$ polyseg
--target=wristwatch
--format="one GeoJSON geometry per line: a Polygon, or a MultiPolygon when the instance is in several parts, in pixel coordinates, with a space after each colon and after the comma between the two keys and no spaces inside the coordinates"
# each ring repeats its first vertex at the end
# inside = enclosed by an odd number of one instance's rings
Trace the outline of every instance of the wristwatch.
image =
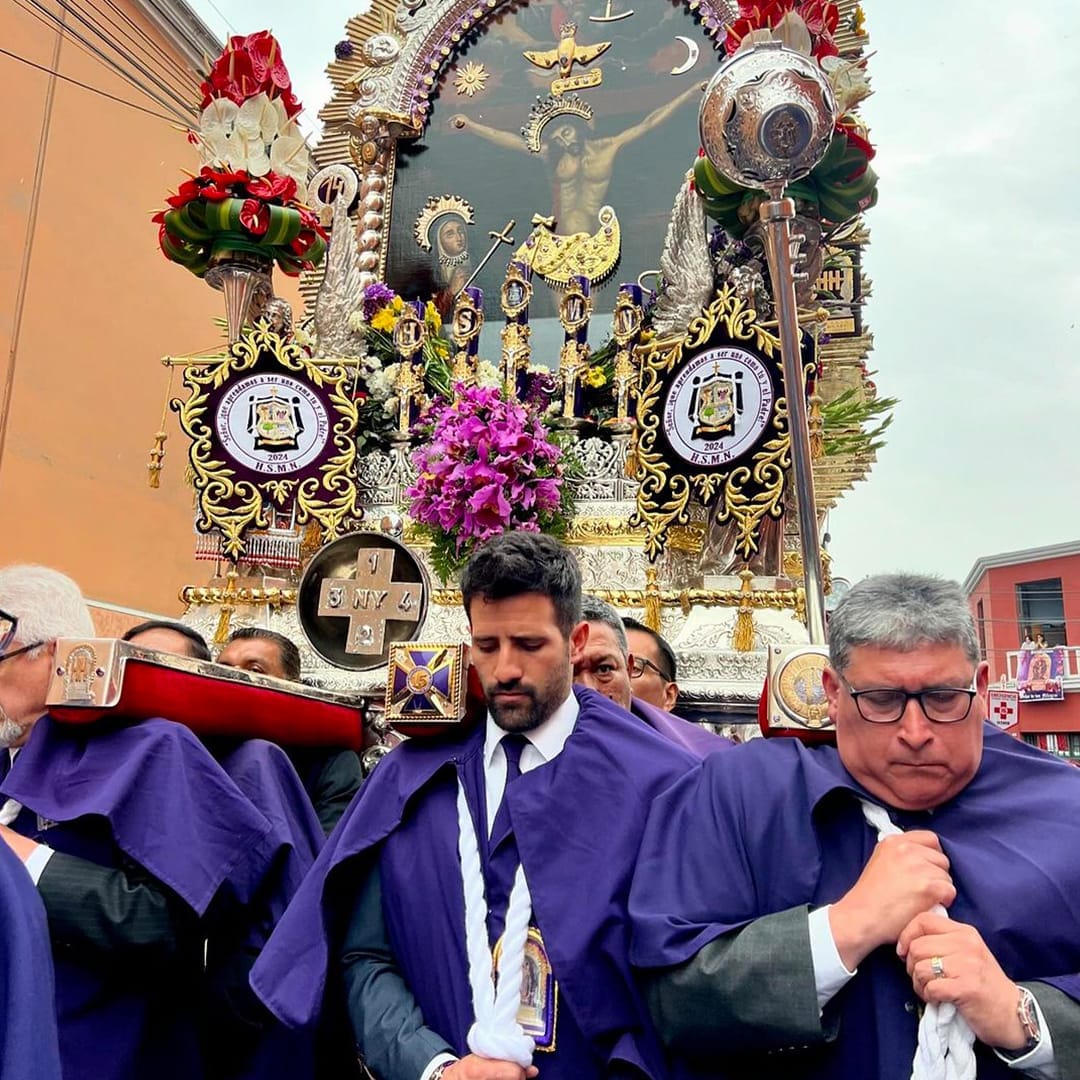
{"type": "Polygon", "coordinates": [[[1026,1040],[1025,1046],[1017,1049],[996,1049],[998,1055],[1008,1060],[1015,1060],[1024,1056],[1033,1051],[1040,1043],[1042,1039],[1042,1032],[1034,996],[1028,988],[1020,986],[1017,1007],[1017,1015],[1023,1030],[1026,1040]]]}
{"type": "Polygon", "coordinates": [[[1027,1041],[1021,1053],[1029,1053],[1040,1043],[1042,1035],[1038,1012],[1033,994],[1028,988],[1021,986],[1017,1009],[1017,1014],[1024,1031],[1027,1041]]]}

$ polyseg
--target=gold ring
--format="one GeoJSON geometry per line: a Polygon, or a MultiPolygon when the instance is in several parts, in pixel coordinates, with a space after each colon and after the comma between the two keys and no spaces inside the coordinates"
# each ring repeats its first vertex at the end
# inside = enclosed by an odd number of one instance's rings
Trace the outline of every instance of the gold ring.
{"type": "Polygon", "coordinates": [[[934,978],[941,978],[945,977],[944,965],[942,957],[938,956],[931,957],[930,965],[934,978]]]}

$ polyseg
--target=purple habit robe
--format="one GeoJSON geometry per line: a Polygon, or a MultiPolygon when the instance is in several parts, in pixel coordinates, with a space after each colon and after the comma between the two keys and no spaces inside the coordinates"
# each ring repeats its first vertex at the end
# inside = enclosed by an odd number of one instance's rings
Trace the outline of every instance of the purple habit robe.
{"type": "MultiPolygon", "coordinates": [[[[560,1007],[569,1010],[592,1056],[592,1067],[610,1069],[628,1061],[650,1078],[666,1077],[664,1062],[628,964],[627,891],[650,800],[695,765],[695,759],[592,690],[574,686],[581,707],[577,723],[559,756],[513,781],[505,795],[515,840],[530,884],[534,921],[541,931],[561,995],[560,1007]]],[[[466,776],[483,750],[484,726],[445,739],[404,742],[382,761],[342,820],[253,970],[252,985],[269,1008],[285,1022],[302,1025],[315,1019],[353,897],[338,885],[349,881],[348,865],[378,845],[387,927],[395,959],[429,1026],[461,1054],[473,1018],[464,951],[464,918],[454,802],[458,774],[466,776]],[[409,835],[422,815],[428,824],[426,836],[409,835]],[[445,814],[424,813],[434,799],[448,808],[445,814]],[[411,862],[411,875],[400,881],[396,868],[411,862]],[[410,843],[423,844],[409,861],[410,843]]],[[[573,1077],[572,1062],[544,1075],[573,1077]]]]}
{"type": "Polygon", "coordinates": [[[207,957],[207,978],[210,989],[206,1002],[208,1073],[219,1078],[275,1078],[287,1074],[291,1080],[303,1080],[313,1074],[314,1050],[310,1033],[289,1030],[273,1018],[259,1016],[258,1002],[250,1001],[249,970],[322,848],[326,836],[304,787],[286,752],[274,743],[257,738],[240,741],[213,741],[208,748],[237,787],[288,841],[252,904],[234,904],[215,933],[210,934],[207,957]]]}
{"type": "MultiPolygon", "coordinates": [[[[186,727],[157,718],[126,727],[61,725],[46,716],[38,721],[0,790],[26,807],[20,818],[36,815],[38,827],[20,829],[61,853],[89,860],[108,869],[117,869],[116,852],[176,894],[196,916],[203,916],[217,896],[227,894],[233,903],[248,904],[257,894],[288,840],[238,789],[186,727]]],[[[173,1077],[196,1080],[200,1074],[195,999],[201,956],[181,957],[170,974],[156,973],[151,964],[53,941],[57,1012],[65,1080],[166,1080],[173,1077]]]]}
{"type": "Polygon", "coordinates": [[[731,748],[735,745],[730,740],[711,731],[697,724],[660,709],[642,700],[632,697],[630,711],[660,734],[684,748],[699,758],[703,758],[717,751],[731,748]]]}
{"type": "Polygon", "coordinates": [[[0,842],[0,1080],[60,1080],[60,1061],[56,1023],[52,960],[44,908],[25,867],[6,844],[0,842]]]}
{"type": "MultiPolygon", "coordinates": [[[[874,801],[846,771],[834,746],[810,748],[794,739],[754,740],[734,754],[715,755],[657,800],[650,815],[631,894],[634,965],[650,970],[682,964],[709,942],[760,917],[804,906],[815,908],[838,900],[855,882],[871,856],[877,834],[864,822],[858,798],[874,801]]],[[[948,915],[976,928],[1010,979],[1047,981],[1079,1001],[1080,955],[1080,771],[985,725],[983,758],[974,779],[953,800],[927,813],[889,811],[900,828],[926,828],[939,835],[958,892],[948,915]]],[[[824,1026],[840,1025],[836,1040],[774,1057],[761,1053],[734,1060],[717,1044],[705,1075],[716,1077],[798,1076],[802,1080],[909,1080],[917,1036],[918,1001],[893,946],[882,946],[864,959],[855,977],[825,1006],[824,1026]]],[[[977,1044],[979,1080],[1018,1076],[986,1048],[977,1044]]]]}

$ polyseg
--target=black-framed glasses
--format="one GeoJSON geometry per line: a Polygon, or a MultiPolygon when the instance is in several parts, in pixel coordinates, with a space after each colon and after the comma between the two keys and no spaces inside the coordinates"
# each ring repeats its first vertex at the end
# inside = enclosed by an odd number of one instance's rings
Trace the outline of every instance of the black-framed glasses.
{"type": "Polygon", "coordinates": [[[14,639],[18,623],[18,618],[0,609],[0,653],[4,652],[14,639]]]}
{"type": "Polygon", "coordinates": [[[969,688],[933,687],[910,693],[898,688],[873,688],[855,691],[844,679],[840,680],[854,702],[861,717],[871,723],[893,723],[901,719],[911,699],[917,699],[924,714],[928,720],[939,723],[955,723],[963,720],[968,716],[977,691],[974,678],[969,688]]]}
{"type": "Polygon", "coordinates": [[[40,647],[46,643],[42,641],[38,641],[24,646],[11,652],[0,654],[0,663],[40,647]]]}
{"type": "Polygon", "coordinates": [[[656,664],[644,657],[635,655],[631,657],[628,667],[631,679],[641,678],[647,669],[651,670],[657,674],[663,682],[670,682],[672,681],[656,664]]]}

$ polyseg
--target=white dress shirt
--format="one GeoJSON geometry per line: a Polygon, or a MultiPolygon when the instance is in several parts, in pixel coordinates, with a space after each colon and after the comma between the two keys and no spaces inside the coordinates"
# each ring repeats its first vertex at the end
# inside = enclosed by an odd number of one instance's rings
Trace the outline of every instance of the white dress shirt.
{"type": "MultiPolygon", "coordinates": [[[[523,733],[528,744],[521,750],[520,771],[526,773],[552,760],[561,753],[576,724],[580,706],[572,691],[567,698],[550,717],[533,730],[523,733]]],[[[502,739],[508,732],[499,727],[489,711],[486,720],[486,732],[483,754],[487,827],[489,838],[506,785],[507,764],[502,739]]],[[[457,1060],[453,1055],[441,1054],[431,1060],[423,1071],[419,1080],[430,1080],[438,1067],[457,1060]]]]}
{"type": "MultiPolygon", "coordinates": [[[[43,871],[53,853],[53,849],[39,843],[25,861],[24,864],[36,888],[43,871]]],[[[10,826],[15,820],[22,809],[22,805],[15,800],[8,798],[0,809],[0,824],[10,826]]],[[[10,755],[10,762],[12,767],[21,747],[9,747],[6,752],[10,755]]]]}
{"type": "MultiPolygon", "coordinates": [[[[819,1009],[823,1009],[825,1005],[857,972],[848,970],[841,959],[828,917],[829,905],[812,911],[809,916],[810,944],[819,1009]]],[[[1035,999],[1034,1005],[1038,1018],[1041,1034],[1040,1042],[1028,1053],[1015,1059],[997,1055],[1012,1068],[1043,1080],[1058,1080],[1059,1072],[1056,1065],[1050,1032],[1039,1004],[1035,999]]]]}

